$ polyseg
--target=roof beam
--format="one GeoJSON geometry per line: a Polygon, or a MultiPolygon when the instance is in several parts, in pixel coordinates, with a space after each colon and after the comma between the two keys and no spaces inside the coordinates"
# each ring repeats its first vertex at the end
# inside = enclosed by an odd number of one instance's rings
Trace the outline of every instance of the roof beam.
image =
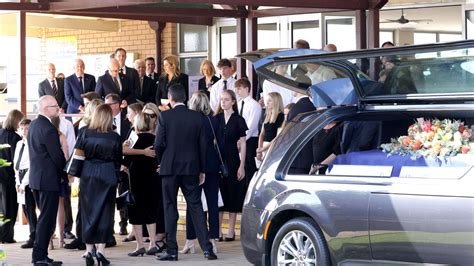
{"type": "Polygon", "coordinates": [[[336,9],[332,9],[310,8],[273,8],[271,9],[270,9],[253,10],[249,12],[249,17],[258,17],[256,18],[262,17],[283,16],[289,15],[306,14],[315,13],[334,12],[347,11],[347,10],[336,9]]]}
{"type": "MultiPolygon", "coordinates": [[[[244,6],[248,5],[255,6],[267,6],[292,7],[317,8],[340,9],[365,10],[369,8],[369,1],[376,2],[387,1],[385,0],[321,0],[300,0],[296,1],[280,0],[174,0],[173,3],[177,4],[181,3],[204,4],[215,4],[235,6],[244,6]]],[[[63,0],[60,2],[50,2],[50,11],[56,11],[75,10],[79,9],[107,7],[128,6],[157,3],[169,3],[169,0],[163,0],[159,1],[155,0],[103,0],[99,1],[95,0],[83,0],[79,1],[75,0],[63,0]]]]}
{"type": "Polygon", "coordinates": [[[49,10],[49,6],[48,4],[34,3],[23,3],[3,2],[5,3],[0,3],[0,10],[4,10],[21,11],[38,11],[45,10],[43,11],[49,10]]]}
{"type": "Polygon", "coordinates": [[[103,13],[93,13],[81,11],[69,12],[47,12],[50,14],[56,14],[76,16],[80,16],[99,17],[104,18],[127,19],[132,20],[151,21],[189,24],[202,25],[212,26],[214,20],[210,17],[183,17],[160,15],[154,15],[132,14],[125,14],[103,13]]]}
{"type": "Polygon", "coordinates": [[[243,18],[247,17],[247,12],[243,10],[233,10],[213,9],[181,8],[167,8],[152,6],[124,6],[120,7],[114,7],[98,8],[90,9],[76,10],[76,12],[105,13],[126,14],[136,14],[159,15],[174,16],[197,17],[226,17],[243,18]]]}

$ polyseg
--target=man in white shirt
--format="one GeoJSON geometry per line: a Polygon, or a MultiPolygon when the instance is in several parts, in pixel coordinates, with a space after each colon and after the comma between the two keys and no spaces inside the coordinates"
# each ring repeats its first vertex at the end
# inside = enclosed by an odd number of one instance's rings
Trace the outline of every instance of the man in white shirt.
{"type": "Polygon", "coordinates": [[[262,111],[262,108],[256,100],[252,98],[251,94],[251,85],[248,79],[243,78],[236,81],[235,86],[236,93],[241,99],[237,102],[239,114],[245,119],[248,129],[246,133],[246,143],[247,147],[245,167],[245,171],[246,175],[245,177],[247,184],[250,180],[257,169],[255,164],[256,150],[258,147],[258,142],[259,130],[258,126],[262,111]]]}
{"type": "Polygon", "coordinates": [[[19,247],[24,249],[29,248],[33,248],[36,232],[37,219],[36,212],[36,203],[34,199],[33,194],[29,186],[29,166],[30,162],[27,142],[27,138],[29,127],[31,120],[27,119],[23,119],[19,125],[19,132],[23,138],[17,143],[14,155],[14,163],[16,189],[20,197],[24,198],[23,210],[28,220],[30,234],[28,241],[19,247]]]}
{"type": "Polygon", "coordinates": [[[232,76],[233,72],[232,71],[232,66],[231,62],[227,59],[222,59],[218,62],[217,66],[219,70],[221,75],[221,79],[212,86],[210,90],[210,102],[211,108],[215,113],[220,103],[220,96],[223,90],[230,90],[235,91],[234,86],[235,80],[232,76]]]}
{"type": "Polygon", "coordinates": [[[337,78],[335,72],[330,68],[322,65],[310,63],[307,63],[306,66],[308,71],[306,75],[311,79],[311,84],[316,84],[329,80],[335,79],[337,78]]]}
{"type": "MultiPolygon", "coordinates": [[[[270,92],[276,92],[280,94],[282,98],[283,104],[284,108],[285,107],[289,104],[294,102],[293,92],[292,91],[288,89],[273,83],[267,80],[265,80],[262,85],[263,89],[263,100],[266,100],[266,98],[270,92]]],[[[281,76],[285,77],[289,79],[293,79],[287,72],[288,66],[286,65],[281,65],[276,67],[275,72],[277,74],[281,76]]]]}

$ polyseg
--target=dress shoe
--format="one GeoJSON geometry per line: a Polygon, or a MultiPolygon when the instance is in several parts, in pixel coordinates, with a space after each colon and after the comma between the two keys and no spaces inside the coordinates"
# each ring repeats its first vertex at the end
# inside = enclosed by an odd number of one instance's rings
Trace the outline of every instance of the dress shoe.
{"type": "Polygon", "coordinates": [[[162,261],[178,261],[178,255],[169,254],[165,252],[166,253],[164,253],[160,256],[157,258],[157,260],[162,261]]]}
{"type": "Polygon", "coordinates": [[[209,260],[217,260],[217,257],[215,253],[211,250],[207,251],[204,251],[204,257],[208,259],[209,260]]]}
{"type": "Polygon", "coordinates": [[[158,248],[158,253],[164,252],[167,248],[167,246],[166,241],[165,243],[163,239],[161,240],[159,240],[155,241],[155,244],[158,248]]]}
{"type": "Polygon", "coordinates": [[[22,249],[28,249],[33,248],[34,242],[34,241],[30,239],[30,240],[27,241],[27,242],[20,246],[22,249]]]}
{"type": "Polygon", "coordinates": [[[12,244],[17,242],[13,239],[10,240],[2,241],[0,241],[2,244],[12,244]]]}
{"type": "Polygon", "coordinates": [[[190,253],[195,254],[195,245],[193,240],[186,240],[186,241],[185,245],[181,251],[178,252],[182,254],[186,254],[190,253]]]}
{"type": "Polygon", "coordinates": [[[102,264],[103,265],[110,265],[110,261],[107,259],[105,257],[102,253],[98,252],[96,254],[97,261],[99,266],[102,264]]]}
{"type": "Polygon", "coordinates": [[[223,242],[224,240],[222,236],[217,239],[215,239],[219,242],[223,242]]]}
{"type": "Polygon", "coordinates": [[[84,256],[82,257],[84,257],[86,262],[86,266],[92,266],[94,265],[94,261],[93,256],[90,252],[86,252],[88,253],[84,256]]]}
{"type": "Polygon", "coordinates": [[[135,257],[140,256],[144,257],[143,256],[146,252],[146,251],[144,247],[141,248],[136,250],[132,252],[128,253],[128,256],[135,257]]]}
{"type": "Polygon", "coordinates": [[[49,265],[47,266],[54,265],[62,265],[62,262],[60,261],[55,261],[49,258],[46,258],[46,259],[34,262],[33,265],[36,266],[44,266],[49,265]]]}
{"type": "Polygon", "coordinates": [[[228,242],[234,241],[235,240],[235,236],[231,237],[225,237],[225,241],[228,242]]]}
{"type": "Polygon", "coordinates": [[[128,235],[128,233],[127,228],[122,226],[120,229],[119,234],[120,235],[128,235]]]}
{"type": "Polygon", "coordinates": [[[145,253],[148,255],[157,255],[155,254],[160,253],[159,248],[155,246],[154,247],[147,249],[149,250],[145,253]]]}
{"type": "Polygon", "coordinates": [[[74,234],[70,232],[64,232],[64,238],[67,239],[74,239],[76,238],[74,234]]]}
{"type": "Polygon", "coordinates": [[[130,236],[132,237],[126,237],[121,241],[124,242],[129,242],[136,241],[136,240],[135,236],[130,236]]]}
{"type": "Polygon", "coordinates": [[[85,250],[86,247],[84,243],[78,239],[76,238],[71,242],[67,244],[64,245],[64,248],[67,249],[72,249],[85,250]]]}

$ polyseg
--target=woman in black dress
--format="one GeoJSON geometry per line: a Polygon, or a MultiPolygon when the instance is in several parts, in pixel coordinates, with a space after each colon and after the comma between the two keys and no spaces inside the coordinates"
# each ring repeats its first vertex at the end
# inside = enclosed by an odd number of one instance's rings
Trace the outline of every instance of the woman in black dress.
{"type": "Polygon", "coordinates": [[[235,225],[237,213],[241,212],[246,191],[246,183],[241,181],[245,178],[245,159],[240,161],[240,158],[246,158],[246,131],[248,128],[244,119],[238,113],[236,96],[234,92],[230,90],[224,90],[221,95],[216,117],[219,124],[219,139],[224,141],[221,149],[224,162],[228,168],[229,176],[221,179],[220,188],[224,204],[219,215],[221,225],[224,210],[229,212],[229,227],[225,241],[231,241],[235,240],[235,225]]]}
{"type": "Polygon", "coordinates": [[[332,121],[327,125],[313,137],[312,145],[313,149],[313,163],[309,174],[325,174],[328,166],[341,152],[341,146],[343,127],[343,123],[338,121],[332,121]]]}
{"type": "Polygon", "coordinates": [[[211,61],[206,59],[207,60],[203,60],[200,67],[200,71],[203,76],[199,81],[198,84],[198,90],[203,92],[209,97],[210,93],[209,90],[219,79],[216,75],[215,77],[216,72],[214,67],[211,61]]]}
{"type": "Polygon", "coordinates": [[[84,150],[85,155],[85,159],[81,175],[80,186],[80,195],[82,230],[82,239],[86,244],[86,265],[93,265],[92,251],[94,244],[97,244],[97,250],[96,254],[98,262],[107,265],[111,263],[104,256],[105,243],[113,242],[113,228],[115,201],[117,183],[121,164],[122,152],[122,148],[121,137],[112,129],[113,114],[110,106],[104,104],[97,107],[93,114],[89,127],[81,129],[75,148],[84,150]]]}
{"type": "Polygon", "coordinates": [[[259,137],[257,153],[257,159],[261,161],[264,157],[263,155],[268,149],[272,140],[276,137],[279,129],[282,125],[285,118],[283,110],[284,109],[281,95],[277,92],[271,92],[266,99],[265,106],[265,119],[259,137]]]}
{"type": "Polygon", "coordinates": [[[159,78],[157,91],[156,94],[156,105],[160,106],[160,110],[164,110],[169,109],[168,100],[168,88],[175,84],[181,84],[185,88],[186,94],[186,99],[185,103],[186,105],[189,90],[188,85],[189,79],[188,75],[180,72],[178,59],[175,55],[171,55],[163,58],[163,66],[164,74],[159,78]]]}
{"type": "MultiPolygon", "coordinates": [[[[156,223],[158,216],[156,195],[155,191],[157,179],[155,174],[158,166],[155,158],[142,155],[126,155],[124,164],[129,168],[130,178],[130,188],[135,200],[135,204],[130,206],[128,210],[129,220],[133,226],[133,230],[137,241],[137,245],[136,250],[128,254],[130,256],[143,256],[143,254],[154,255],[159,251],[155,245],[156,223]],[[142,225],[146,224],[150,239],[150,244],[147,252],[143,243],[143,236],[142,225]]],[[[139,139],[134,144],[133,149],[138,150],[143,150],[154,144],[155,137],[152,133],[151,121],[150,117],[142,112],[134,117],[134,127],[139,139]]]]}
{"type": "Polygon", "coordinates": [[[3,214],[5,219],[12,221],[0,227],[0,243],[15,243],[14,236],[14,227],[18,211],[17,194],[15,183],[15,176],[14,167],[16,162],[13,163],[15,149],[18,142],[22,139],[16,132],[19,126],[19,122],[23,119],[24,115],[20,111],[15,109],[9,112],[3,124],[3,128],[0,129],[0,144],[9,144],[10,148],[0,149],[0,158],[4,159],[9,162],[13,162],[12,166],[0,167],[0,214],[3,214]]]}

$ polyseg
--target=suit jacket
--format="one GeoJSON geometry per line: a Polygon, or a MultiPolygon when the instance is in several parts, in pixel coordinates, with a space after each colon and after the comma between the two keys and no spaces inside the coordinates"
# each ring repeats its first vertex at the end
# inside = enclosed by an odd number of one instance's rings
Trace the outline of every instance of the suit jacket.
{"type": "Polygon", "coordinates": [[[185,105],[177,105],[173,109],[162,112],[160,116],[156,132],[155,146],[158,162],[160,165],[160,175],[197,175],[202,172],[205,172],[206,150],[206,133],[203,124],[203,115],[197,112],[190,110],[185,105]]]}
{"type": "MultiPolygon", "coordinates": [[[[203,92],[209,97],[210,94],[206,83],[206,77],[202,77],[198,82],[198,90],[203,92]]],[[[211,86],[215,84],[220,79],[216,76],[213,76],[211,79],[211,86]]]]}
{"type": "Polygon", "coordinates": [[[120,94],[121,99],[126,101],[130,104],[135,102],[135,97],[134,90],[129,87],[129,83],[126,76],[120,76],[120,80],[122,87],[121,91],[116,87],[112,77],[108,72],[98,78],[95,89],[95,92],[99,94],[104,99],[107,94],[112,93],[120,94]]]}
{"type": "Polygon", "coordinates": [[[65,79],[64,90],[65,98],[68,104],[67,113],[80,113],[79,107],[84,105],[83,99],[81,98],[81,94],[89,92],[94,91],[96,86],[96,81],[94,76],[89,74],[84,74],[83,80],[82,80],[84,88],[82,88],[76,75],[74,74],[69,76],[65,79]]]}
{"type": "MultiPolygon", "coordinates": [[[[295,168],[302,169],[307,172],[309,172],[311,165],[313,161],[312,141],[309,141],[303,148],[299,153],[293,162],[290,168],[295,168]]],[[[316,109],[313,104],[307,96],[298,100],[288,114],[287,121],[290,121],[299,114],[309,112],[317,110],[316,109]]]]}
{"type": "Polygon", "coordinates": [[[127,79],[128,83],[128,87],[134,90],[134,91],[138,91],[140,87],[139,84],[139,76],[137,70],[136,70],[133,68],[132,68],[125,66],[126,70],[126,71],[125,75],[120,74],[122,75],[119,76],[124,77],[127,79]]]}
{"type": "Polygon", "coordinates": [[[15,175],[14,168],[16,163],[17,163],[14,159],[14,155],[17,143],[22,138],[13,130],[8,130],[3,127],[0,131],[0,144],[9,144],[10,148],[0,149],[0,158],[13,163],[10,166],[0,167],[0,183],[7,185],[15,185],[15,175]]]}
{"type": "Polygon", "coordinates": [[[55,78],[55,80],[57,88],[57,95],[54,94],[52,87],[48,79],[46,79],[39,83],[38,90],[39,97],[41,97],[45,95],[50,95],[55,97],[57,101],[59,106],[64,110],[67,110],[67,103],[65,99],[64,90],[64,81],[61,79],[55,78]]]}
{"type": "Polygon", "coordinates": [[[29,185],[31,189],[46,191],[60,191],[60,183],[66,161],[60,144],[58,131],[48,119],[44,115],[39,115],[37,119],[33,120],[30,125],[30,129],[28,133],[28,146],[30,159],[29,178],[29,185]]]}
{"type": "Polygon", "coordinates": [[[171,81],[168,82],[167,74],[160,76],[158,83],[158,86],[156,94],[156,101],[157,105],[161,105],[161,99],[168,99],[168,88],[172,86],[174,84],[181,84],[185,89],[186,98],[185,105],[187,101],[189,96],[189,88],[188,86],[189,78],[187,74],[182,73],[177,77],[173,77],[171,81]]]}
{"type": "Polygon", "coordinates": [[[127,140],[130,134],[132,126],[131,122],[126,118],[126,112],[122,112],[121,115],[121,124],[120,134],[122,142],[122,143],[126,140],[127,140]]]}
{"type": "Polygon", "coordinates": [[[299,114],[308,112],[315,111],[316,109],[313,104],[310,100],[309,97],[305,97],[298,100],[288,114],[287,118],[287,122],[291,121],[294,118],[299,114]]]}
{"type": "Polygon", "coordinates": [[[142,88],[135,91],[136,99],[144,103],[155,102],[156,88],[156,82],[152,79],[144,75],[143,80],[143,84],[142,88]]]}

